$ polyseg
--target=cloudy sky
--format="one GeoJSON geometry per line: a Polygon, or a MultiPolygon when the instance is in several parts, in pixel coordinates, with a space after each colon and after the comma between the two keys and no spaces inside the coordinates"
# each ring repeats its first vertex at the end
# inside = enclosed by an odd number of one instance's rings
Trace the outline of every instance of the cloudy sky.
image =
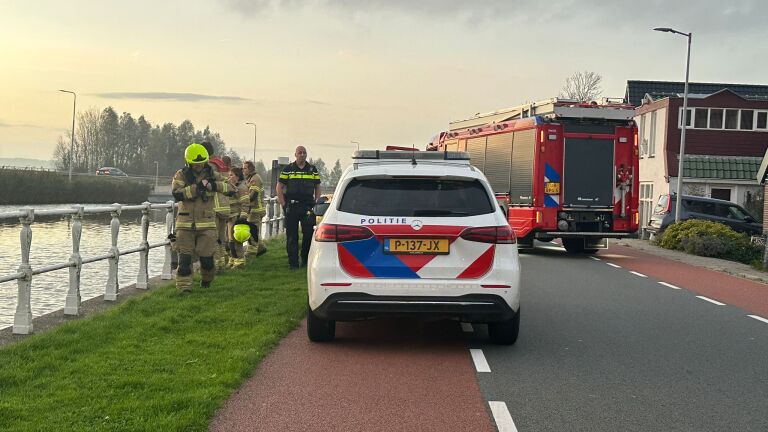
{"type": "Polygon", "coordinates": [[[308,146],[310,156],[346,164],[355,140],[366,148],[383,148],[386,144],[424,146],[433,134],[447,127],[447,121],[557,95],[566,77],[579,70],[592,70],[604,76],[603,96],[623,97],[626,79],[684,80],[685,37],[650,31],[654,27],[671,27],[694,34],[691,65],[691,81],[768,84],[768,1],[567,0],[543,2],[504,0],[470,2],[453,0],[209,0],[119,1],[0,0],[0,157],[50,158],[57,139],[71,124],[72,97],[56,90],[67,89],[78,92],[78,110],[112,105],[117,111],[146,116],[153,123],[192,121],[198,129],[207,125],[221,133],[228,146],[250,156],[253,143],[253,128],[244,122],[258,123],[257,160],[291,155],[296,144],[308,146]]]}

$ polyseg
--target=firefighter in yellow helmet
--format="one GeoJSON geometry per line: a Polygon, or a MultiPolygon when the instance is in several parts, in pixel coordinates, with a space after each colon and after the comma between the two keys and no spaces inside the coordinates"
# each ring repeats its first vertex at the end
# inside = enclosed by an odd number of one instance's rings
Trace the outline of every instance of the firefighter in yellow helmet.
{"type": "Polygon", "coordinates": [[[236,191],[236,195],[230,199],[230,215],[227,226],[227,246],[231,257],[229,261],[229,266],[235,268],[243,266],[245,262],[243,243],[250,238],[250,229],[248,237],[244,240],[238,239],[238,233],[244,229],[240,226],[241,222],[246,221],[248,216],[249,200],[249,195],[248,186],[245,180],[242,168],[238,167],[234,167],[230,169],[229,178],[230,185],[235,185],[236,191]]]}
{"type": "Polygon", "coordinates": [[[192,288],[192,259],[194,254],[199,257],[201,272],[201,287],[208,288],[213,280],[215,272],[214,254],[217,244],[217,230],[214,209],[214,193],[228,193],[229,185],[208,165],[209,157],[207,150],[201,144],[193,143],[186,148],[184,156],[187,166],[176,172],[173,179],[172,188],[173,197],[178,203],[176,222],[176,246],[179,256],[179,264],[176,277],[176,288],[182,292],[190,292],[192,288]]]}
{"type": "Polygon", "coordinates": [[[243,163],[243,172],[245,176],[249,191],[248,220],[252,225],[252,230],[256,230],[249,242],[249,246],[246,252],[247,255],[254,255],[259,256],[266,253],[267,249],[263,242],[260,238],[258,230],[260,229],[262,221],[266,213],[266,209],[264,205],[264,189],[263,182],[260,176],[256,171],[254,161],[247,161],[243,163]]]}

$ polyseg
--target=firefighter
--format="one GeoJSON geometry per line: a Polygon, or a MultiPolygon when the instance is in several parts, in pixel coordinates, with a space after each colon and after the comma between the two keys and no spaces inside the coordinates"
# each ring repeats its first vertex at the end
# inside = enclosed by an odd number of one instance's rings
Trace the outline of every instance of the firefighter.
{"type": "MultiPolygon", "coordinates": [[[[216,225],[218,238],[215,258],[217,266],[221,268],[228,264],[228,253],[226,245],[228,236],[227,231],[230,209],[229,196],[233,193],[229,192],[215,192],[213,195],[214,207],[214,211],[216,215],[216,225]]],[[[229,170],[229,166],[224,159],[215,156],[213,145],[208,141],[204,141],[200,144],[207,150],[209,157],[208,165],[226,181],[228,181],[229,170]]],[[[229,188],[234,192],[234,187],[229,188]]]]}
{"type": "Polygon", "coordinates": [[[249,241],[249,246],[245,254],[259,256],[267,252],[267,248],[261,239],[259,231],[263,219],[266,214],[266,210],[264,206],[264,191],[263,182],[260,176],[256,171],[253,161],[247,161],[243,163],[243,173],[245,176],[248,187],[249,198],[247,222],[251,223],[251,231],[252,235],[249,241]]]}
{"type": "Polygon", "coordinates": [[[199,257],[202,278],[201,287],[205,288],[210,287],[215,272],[214,253],[216,249],[217,232],[214,211],[214,197],[217,192],[228,192],[228,185],[208,164],[209,157],[207,150],[201,144],[193,143],[186,148],[184,156],[187,166],[176,172],[173,179],[172,190],[173,197],[178,203],[178,213],[176,219],[175,245],[179,254],[179,265],[176,277],[176,287],[181,292],[192,292],[192,259],[194,254],[199,257]]]}
{"type": "MultiPolygon", "coordinates": [[[[234,185],[237,191],[235,196],[230,199],[230,216],[227,229],[228,241],[228,246],[230,257],[230,267],[235,268],[243,266],[245,262],[243,243],[250,239],[250,229],[249,234],[245,240],[239,239],[235,229],[237,227],[240,233],[244,229],[238,225],[244,221],[247,222],[249,203],[249,191],[242,169],[238,167],[234,167],[230,169],[229,179],[230,185],[234,185]]],[[[244,236],[240,235],[241,239],[244,236]]]]}
{"type": "Polygon", "coordinates": [[[306,266],[315,223],[315,216],[312,210],[316,200],[321,196],[321,180],[317,168],[307,162],[307,152],[304,146],[298,146],[295,151],[296,161],[284,167],[280,174],[277,189],[278,201],[284,210],[287,241],[286,246],[290,269],[295,270],[299,268],[298,229],[300,223],[303,237],[301,251],[301,266],[306,266]]]}

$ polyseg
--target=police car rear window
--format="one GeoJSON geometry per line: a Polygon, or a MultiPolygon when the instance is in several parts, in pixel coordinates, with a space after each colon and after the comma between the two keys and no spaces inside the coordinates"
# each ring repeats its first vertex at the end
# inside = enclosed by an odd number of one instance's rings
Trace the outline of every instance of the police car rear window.
{"type": "Polygon", "coordinates": [[[494,213],[495,209],[486,190],[478,180],[453,180],[429,178],[389,178],[385,179],[355,179],[350,182],[343,194],[339,207],[339,211],[372,216],[405,216],[444,217],[471,216],[494,213]]]}

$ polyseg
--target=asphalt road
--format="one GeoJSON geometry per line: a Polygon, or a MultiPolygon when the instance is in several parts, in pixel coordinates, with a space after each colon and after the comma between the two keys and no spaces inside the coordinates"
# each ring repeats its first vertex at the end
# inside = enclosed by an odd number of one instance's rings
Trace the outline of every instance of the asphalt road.
{"type": "MultiPolygon", "coordinates": [[[[621,248],[599,253],[597,260],[584,256],[570,256],[554,244],[522,255],[523,285],[521,335],[515,347],[502,347],[487,344],[484,326],[477,326],[470,336],[470,348],[481,350],[491,372],[477,372],[483,398],[490,402],[503,402],[518,431],[768,431],[768,323],[749,317],[749,311],[727,304],[719,305],[698,297],[699,293],[674,287],[708,286],[710,300],[733,296],[738,280],[728,277],[719,286],[712,286],[710,272],[684,265],[673,276],[677,285],[671,287],[649,274],[632,272],[631,264],[643,261],[624,254],[621,248]]],[[[666,262],[645,256],[646,269],[665,275],[666,262]]]]}

